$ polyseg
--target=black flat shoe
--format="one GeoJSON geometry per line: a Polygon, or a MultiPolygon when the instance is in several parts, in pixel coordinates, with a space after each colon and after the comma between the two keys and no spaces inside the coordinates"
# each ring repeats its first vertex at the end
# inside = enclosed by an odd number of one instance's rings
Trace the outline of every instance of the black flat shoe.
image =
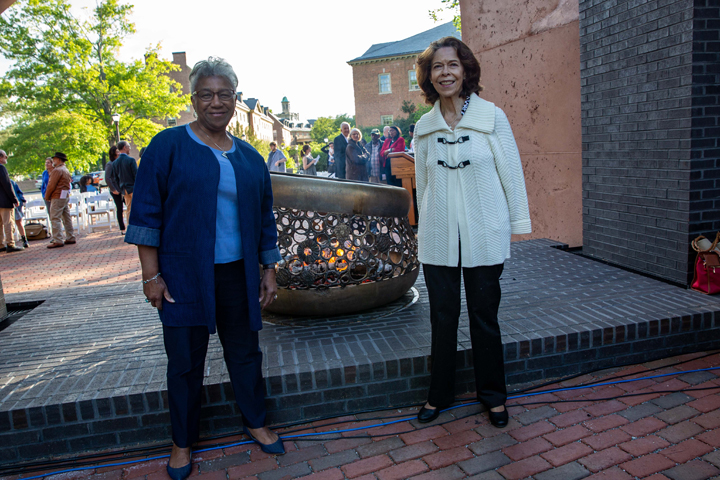
{"type": "Polygon", "coordinates": [[[269,445],[262,443],[253,436],[245,426],[243,426],[243,430],[246,435],[252,440],[259,445],[262,451],[269,454],[284,454],[285,450],[281,439],[278,435],[278,439],[273,443],[269,445]]]}
{"type": "Polygon", "coordinates": [[[178,468],[174,468],[170,467],[168,462],[166,469],[168,474],[172,480],[184,480],[189,477],[192,470],[192,464],[190,461],[186,466],[178,468]]]}
{"type": "Polygon", "coordinates": [[[420,423],[428,423],[438,418],[439,415],[442,408],[438,407],[439,408],[429,409],[424,406],[420,409],[417,418],[420,423]]]}
{"type": "Polygon", "coordinates": [[[507,426],[509,421],[509,415],[506,407],[503,411],[499,412],[494,412],[488,409],[489,419],[492,425],[498,428],[503,428],[507,426]]]}

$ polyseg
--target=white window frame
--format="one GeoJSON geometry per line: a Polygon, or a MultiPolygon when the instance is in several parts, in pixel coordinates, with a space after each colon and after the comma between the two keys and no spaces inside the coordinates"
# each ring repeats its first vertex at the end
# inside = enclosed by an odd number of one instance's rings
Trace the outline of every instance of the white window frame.
{"type": "Polygon", "coordinates": [[[389,126],[393,125],[393,115],[381,115],[381,125],[384,126],[389,126]],[[389,118],[389,123],[385,123],[387,118],[389,118]]]}
{"type": "Polygon", "coordinates": [[[408,70],[408,77],[409,91],[419,91],[420,89],[419,85],[417,81],[416,72],[416,70],[408,70]],[[413,86],[413,81],[412,77],[415,76],[415,81],[413,86]]]}
{"type": "Polygon", "coordinates": [[[391,74],[389,73],[380,73],[382,74],[378,74],[378,78],[379,94],[391,94],[392,92],[391,74]],[[383,91],[382,88],[382,82],[381,78],[386,75],[388,79],[387,85],[388,83],[388,91],[383,91]]]}

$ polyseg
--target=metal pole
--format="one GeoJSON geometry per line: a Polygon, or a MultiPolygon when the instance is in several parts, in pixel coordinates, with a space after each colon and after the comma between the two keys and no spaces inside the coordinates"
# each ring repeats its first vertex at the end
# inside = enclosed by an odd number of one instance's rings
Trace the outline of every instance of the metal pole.
{"type": "Polygon", "coordinates": [[[119,121],[117,121],[116,123],[115,121],[116,129],[116,144],[120,142],[119,124],[119,121]]]}

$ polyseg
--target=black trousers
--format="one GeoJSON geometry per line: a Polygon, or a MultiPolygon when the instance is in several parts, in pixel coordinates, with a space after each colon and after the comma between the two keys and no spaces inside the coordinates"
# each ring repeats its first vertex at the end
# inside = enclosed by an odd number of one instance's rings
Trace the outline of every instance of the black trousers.
{"type": "Polygon", "coordinates": [[[423,264],[423,270],[430,300],[432,337],[431,350],[431,384],[427,401],[434,407],[443,407],[452,404],[455,398],[456,361],[457,349],[457,333],[461,308],[461,273],[464,280],[471,338],[477,397],[488,409],[503,405],[507,399],[502,342],[497,316],[501,295],[499,280],[503,269],[503,264],[470,268],[438,266],[423,264]]]}
{"type": "MultiPolygon", "coordinates": [[[[262,353],[259,347],[258,332],[250,331],[248,311],[243,261],[241,260],[232,263],[215,265],[215,287],[217,332],[223,348],[224,357],[237,403],[242,413],[244,425],[250,428],[264,427],[266,418],[265,395],[262,373],[262,353]]],[[[184,327],[163,326],[165,348],[168,358],[167,382],[173,441],[178,447],[185,448],[198,441],[204,367],[209,338],[208,328],[204,326],[184,327]]]]}
{"type": "Polygon", "coordinates": [[[116,212],[119,228],[121,231],[125,231],[125,226],[123,216],[123,196],[120,194],[114,194],[110,192],[115,204],[116,208],[116,212]]]}

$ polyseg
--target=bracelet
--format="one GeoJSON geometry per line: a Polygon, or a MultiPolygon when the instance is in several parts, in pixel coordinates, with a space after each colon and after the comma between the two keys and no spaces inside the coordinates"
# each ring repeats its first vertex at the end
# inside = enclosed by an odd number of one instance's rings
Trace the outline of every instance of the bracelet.
{"type": "Polygon", "coordinates": [[[264,264],[263,266],[263,270],[270,270],[270,269],[274,270],[276,266],[276,263],[272,263],[270,264],[264,264]]]}
{"type": "Polygon", "coordinates": [[[143,285],[144,285],[154,280],[155,280],[157,284],[157,282],[156,280],[161,274],[159,271],[158,273],[149,279],[148,280],[144,280],[142,281],[143,285]]]}

